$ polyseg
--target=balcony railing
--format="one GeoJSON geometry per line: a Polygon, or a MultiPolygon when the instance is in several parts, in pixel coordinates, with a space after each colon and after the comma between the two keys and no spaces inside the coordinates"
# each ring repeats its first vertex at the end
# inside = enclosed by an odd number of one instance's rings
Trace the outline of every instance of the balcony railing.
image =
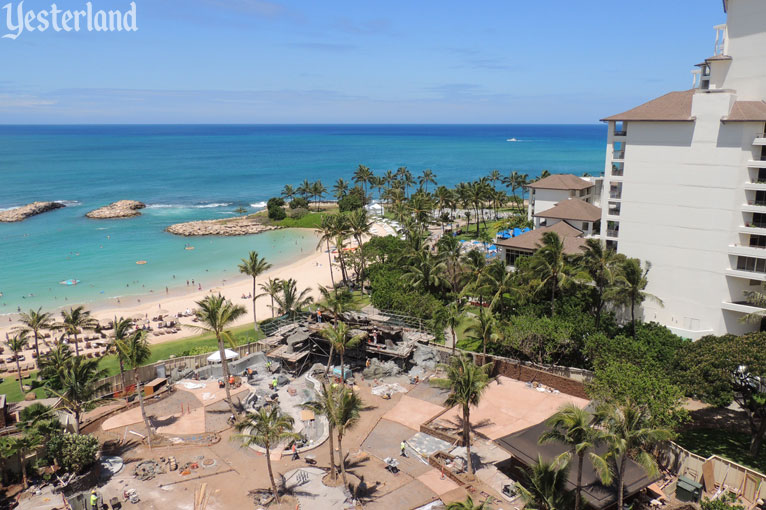
{"type": "Polygon", "coordinates": [[[626,136],[627,132],[627,130],[625,129],[616,130],[614,132],[614,136],[626,136]]]}
{"type": "Polygon", "coordinates": [[[607,237],[611,237],[615,238],[618,237],[619,231],[618,229],[607,229],[607,237]]]}
{"type": "Polygon", "coordinates": [[[618,216],[620,215],[620,204],[618,203],[609,203],[608,209],[608,213],[609,215],[618,216]]]}
{"type": "Polygon", "coordinates": [[[610,191],[610,198],[613,199],[621,199],[621,190],[614,190],[610,191]]]}
{"type": "Polygon", "coordinates": [[[619,150],[621,151],[614,151],[613,154],[613,159],[616,160],[623,160],[625,155],[625,151],[623,150],[619,150]]]}

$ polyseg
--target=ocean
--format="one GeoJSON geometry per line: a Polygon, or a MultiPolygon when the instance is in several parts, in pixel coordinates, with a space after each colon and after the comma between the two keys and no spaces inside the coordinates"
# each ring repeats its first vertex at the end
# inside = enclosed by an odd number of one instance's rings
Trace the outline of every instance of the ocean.
{"type": "Polygon", "coordinates": [[[183,238],[162,231],[173,222],[230,217],[240,205],[254,212],[287,184],[297,185],[304,179],[321,180],[329,190],[339,176],[349,181],[358,164],[367,165],[377,174],[406,165],[416,176],[425,168],[433,169],[439,184],[451,185],[480,177],[497,168],[504,175],[515,169],[536,177],[541,171],[601,174],[604,165],[606,125],[252,125],[112,125],[104,126],[0,126],[0,210],[39,200],[66,202],[67,207],[14,223],[0,225],[0,315],[40,306],[51,308],[74,304],[90,304],[184,287],[191,279],[207,288],[239,276],[236,263],[254,249],[275,265],[290,263],[316,247],[316,238],[311,231],[283,230],[236,238],[207,237],[183,238]],[[93,220],[84,217],[85,212],[120,199],[140,200],[148,205],[137,219],[93,220]],[[71,287],[59,283],[71,278],[81,281],[71,287]]]}

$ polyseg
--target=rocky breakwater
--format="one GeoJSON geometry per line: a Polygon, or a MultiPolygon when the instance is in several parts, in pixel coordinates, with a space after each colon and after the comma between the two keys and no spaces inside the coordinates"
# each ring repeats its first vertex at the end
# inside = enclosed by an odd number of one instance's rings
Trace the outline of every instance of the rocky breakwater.
{"type": "Polygon", "coordinates": [[[30,217],[49,211],[65,207],[64,204],[57,202],[35,202],[19,207],[0,212],[0,222],[18,222],[30,217]]]}
{"type": "Polygon", "coordinates": [[[281,227],[264,225],[256,220],[248,218],[233,218],[235,219],[213,220],[205,220],[180,223],[169,226],[165,230],[170,233],[183,236],[205,236],[209,235],[226,236],[236,236],[256,234],[277,229],[281,227]]]}
{"type": "Polygon", "coordinates": [[[146,207],[144,203],[132,200],[120,200],[103,207],[88,212],[85,216],[89,218],[98,219],[124,218],[137,216],[141,215],[140,210],[146,207]]]}

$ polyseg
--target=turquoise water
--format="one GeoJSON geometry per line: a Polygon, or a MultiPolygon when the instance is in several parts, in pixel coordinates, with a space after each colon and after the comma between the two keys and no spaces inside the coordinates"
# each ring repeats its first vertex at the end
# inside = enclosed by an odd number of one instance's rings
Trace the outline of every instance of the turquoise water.
{"type": "Polygon", "coordinates": [[[606,128],[601,125],[381,126],[0,126],[0,208],[14,207],[35,200],[64,200],[69,206],[16,224],[0,224],[0,315],[35,306],[61,306],[74,303],[92,303],[119,296],[154,293],[186,286],[186,280],[201,282],[205,289],[237,276],[236,263],[251,250],[256,250],[276,265],[288,263],[316,247],[313,232],[285,230],[238,238],[204,237],[187,239],[162,232],[167,225],[184,221],[230,217],[239,205],[254,211],[271,196],[277,195],[284,184],[321,179],[328,189],[339,176],[348,179],[358,164],[364,163],[378,173],[406,165],[414,174],[431,167],[441,184],[451,185],[486,175],[491,169],[524,171],[534,176],[543,171],[599,174],[603,170],[606,128]],[[141,217],[121,220],[90,220],[83,217],[87,211],[118,199],[134,199],[150,204],[141,217]],[[67,279],[80,279],[80,285],[64,286],[57,283],[67,279]],[[193,244],[195,250],[184,250],[185,244],[193,244]]]}

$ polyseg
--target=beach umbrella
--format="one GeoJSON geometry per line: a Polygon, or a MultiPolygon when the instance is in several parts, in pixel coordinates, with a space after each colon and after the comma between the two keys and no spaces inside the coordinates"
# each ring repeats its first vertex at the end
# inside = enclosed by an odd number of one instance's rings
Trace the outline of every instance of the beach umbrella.
{"type": "MultiPolygon", "coordinates": [[[[209,363],[220,363],[221,361],[220,352],[217,351],[206,358],[209,363]]],[[[237,359],[239,356],[236,352],[229,349],[225,349],[225,355],[227,360],[237,359]]]]}

